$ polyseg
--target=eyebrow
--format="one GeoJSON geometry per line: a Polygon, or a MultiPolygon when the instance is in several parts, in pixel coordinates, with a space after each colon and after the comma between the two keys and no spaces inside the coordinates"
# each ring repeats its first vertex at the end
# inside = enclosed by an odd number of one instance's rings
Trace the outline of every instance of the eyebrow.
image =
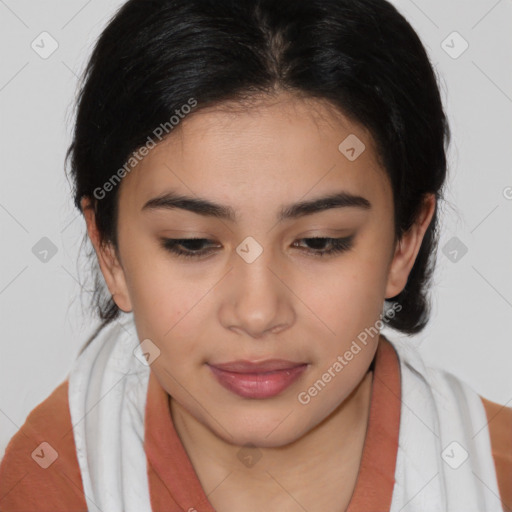
{"type": "MultiPolygon", "coordinates": [[[[170,191],[146,201],[141,210],[146,211],[181,209],[205,216],[236,222],[236,213],[231,207],[219,204],[203,198],[187,196],[170,191]]],[[[336,208],[357,208],[365,210],[371,209],[371,202],[362,196],[354,195],[344,190],[308,201],[302,201],[282,207],[277,216],[278,221],[293,219],[336,208]]]]}

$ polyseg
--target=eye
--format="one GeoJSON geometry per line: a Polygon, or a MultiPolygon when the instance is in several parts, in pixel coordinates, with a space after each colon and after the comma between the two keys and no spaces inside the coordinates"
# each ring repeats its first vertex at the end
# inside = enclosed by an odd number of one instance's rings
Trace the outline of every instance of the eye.
{"type": "Polygon", "coordinates": [[[168,238],[162,238],[161,243],[164,249],[178,256],[188,258],[198,258],[213,252],[211,249],[201,249],[205,243],[213,241],[202,238],[174,239],[168,238]],[[185,247],[185,250],[179,247],[185,247]]]}
{"type": "MultiPolygon", "coordinates": [[[[161,243],[164,249],[180,257],[189,258],[198,258],[203,257],[215,252],[215,246],[220,246],[213,241],[203,238],[174,239],[168,238],[162,238],[161,243]]],[[[308,247],[306,247],[305,252],[314,256],[326,256],[344,252],[352,249],[354,235],[343,238],[317,237],[301,239],[293,243],[297,248],[297,242],[307,242],[308,247]]]]}
{"type": "Polygon", "coordinates": [[[343,238],[318,237],[308,238],[304,238],[298,241],[305,241],[309,247],[305,251],[315,256],[326,256],[344,252],[350,250],[353,246],[354,235],[343,238]],[[326,244],[328,248],[326,249],[326,244]]]}

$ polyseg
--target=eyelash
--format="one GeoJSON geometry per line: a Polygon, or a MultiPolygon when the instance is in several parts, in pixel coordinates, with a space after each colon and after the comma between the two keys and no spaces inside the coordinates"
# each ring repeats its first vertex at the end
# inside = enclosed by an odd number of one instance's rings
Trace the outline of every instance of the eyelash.
{"type": "MultiPolygon", "coordinates": [[[[181,249],[177,246],[192,242],[210,242],[210,240],[202,238],[175,239],[167,238],[162,238],[161,241],[163,248],[179,257],[182,257],[187,259],[196,258],[200,258],[213,252],[213,250],[191,251],[181,249]]],[[[325,250],[315,250],[309,249],[305,251],[315,257],[323,257],[341,253],[349,250],[352,248],[354,235],[345,238],[313,237],[300,239],[299,241],[321,240],[331,244],[331,249],[325,250]]]]}

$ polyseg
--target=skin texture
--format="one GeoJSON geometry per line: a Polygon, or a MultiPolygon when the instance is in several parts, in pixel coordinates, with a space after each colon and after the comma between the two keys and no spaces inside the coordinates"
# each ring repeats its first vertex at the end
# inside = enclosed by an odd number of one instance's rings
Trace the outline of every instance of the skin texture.
{"type": "Polygon", "coordinates": [[[120,309],[133,312],[140,341],[149,338],[161,351],[150,367],[170,396],[170,410],[178,433],[212,505],[218,510],[277,510],[330,510],[334,501],[340,511],[348,504],[356,482],[367,425],[373,373],[368,371],[380,337],[370,337],[366,346],[305,406],[296,397],[311,386],[346,351],[361,332],[378,322],[385,299],[403,290],[434,210],[435,197],[428,196],[417,222],[398,244],[394,242],[392,190],[383,169],[379,166],[373,142],[367,130],[320,101],[280,93],[254,104],[249,110],[210,109],[190,114],[170,136],[158,145],[123,179],[119,193],[118,250],[100,243],[93,212],[85,198],[82,204],[89,235],[94,245],[106,283],[120,309]],[[220,386],[205,363],[219,363],[241,359],[262,360],[276,358],[310,363],[305,373],[280,395],[265,399],[244,399],[220,386]],[[146,201],[170,189],[232,207],[236,214],[236,223],[177,209],[140,211],[146,201]],[[343,190],[366,197],[372,209],[337,208],[282,222],[275,221],[281,206],[343,190]],[[202,237],[212,241],[213,252],[203,258],[179,258],[159,245],[159,237],[182,238],[202,237]],[[341,237],[356,234],[351,250],[321,257],[307,252],[316,249],[302,239],[310,237],[341,237]],[[337,147],[349,134],[355,134],[367,147],[356,160],[350,161],[337,147]],[[254,238],[264,250],[256,260],[248,264],[235,250],[248,235],[254,238]],[[238,454],[242,445],[255,445],[260,460],[250,468],[241,463],[238,454]]]}

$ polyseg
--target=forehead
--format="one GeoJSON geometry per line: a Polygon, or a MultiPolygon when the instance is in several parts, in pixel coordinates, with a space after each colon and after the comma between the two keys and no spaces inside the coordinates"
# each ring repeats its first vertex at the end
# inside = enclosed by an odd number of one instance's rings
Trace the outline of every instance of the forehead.
{"type": "Polygon", "coordinates": [[[228,105],[200,110],[185,117],[169,136],[148,153],[122,181],[120,203],[130,205],[130,210],[140,210],[147,200],[169,190],[179,190],[185,194],[205,197],[235,207],[258,210],[263,201],[280,205],[308,195],[332,191],[333,187],[357,194],[364,192],[378,201],[382,195],[390,192],[385,174],[379,163],[373,140],[366,128],[352,121],[337,110],[320,100],[298,98],[287,95],[282,95],[245,108],[228,105]]]}

